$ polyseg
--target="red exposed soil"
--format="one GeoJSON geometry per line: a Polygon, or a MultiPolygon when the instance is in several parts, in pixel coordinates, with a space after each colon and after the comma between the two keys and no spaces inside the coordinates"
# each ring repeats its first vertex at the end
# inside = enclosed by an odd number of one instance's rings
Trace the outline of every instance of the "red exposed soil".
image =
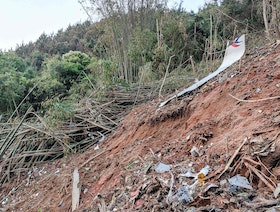
{"type": "Polygon", "coordinates": [[[185,211],[190,208],[194,210],[237,211],[249,209],[259,211],[279,205],[278,199],[273,197],[273,190],[277,185],[280,175],[278,160],[280,156],[280,99],[272,97],[280,96],[280,46],[272,45],[245,56],[241,63],[229,68],[219,80],[212,80],[192,95],[179,100],[175,100],[162,108],[158,108],[159,100],[150,102],[132,110],[125,118],[118,130],[99,145],[99,149],[89,149],[86,153],[69,156],[41,166],[3,186],[0,193],[3,211],[71,211],[72,174],[75,167],[79,168],[81,191],[80,205],[78,211],[160,211],[164,210],[185,211]],[[190,166],[195,174],[208,164],[211,169],[201,185],[197,186],[189,202],[182,202],[170,197],[178,192],[179,188],[193,183],[194,179],[187,177],[180,177],[190,166]],[[248,179],[253,191],[239,188],[234,190],[223,180],[240,173],[248,179]],[[158,161],[172,166],[170,172],[157,173],[154,168],[158,161]],[[219,176],[225,168],[230,158],[240,146],[247,137],[247,140],[223,175],[219,176]],[[199,155],[193,155],[189,152],[193,146],[198,147],[199,155]],[[268,183],[257,173],[266,174],[268,183]],[[245,100],[240,101],[233,97],[245,100]],[[265,165],[269,171],[265,170],[265,165]]]}

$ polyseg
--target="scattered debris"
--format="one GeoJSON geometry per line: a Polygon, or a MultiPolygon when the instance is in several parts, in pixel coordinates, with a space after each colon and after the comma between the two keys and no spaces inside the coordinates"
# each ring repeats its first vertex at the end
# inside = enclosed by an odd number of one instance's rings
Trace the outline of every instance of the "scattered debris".
{"type": "MultiPolygon", "coordinates": [[[[1,178],[10,179],[10,183],[2,183],[0,191],[0,210],[7,211],[71,211],[72,199],[71,192],[73,181],[73,170],[78,166],[79,184],[75,186],[81,188],[78,210],[85,211],[230,211],[279,211],[280,150],[279,115],[279,89],[275,85],[279,84],[278,68],[280,70],[279,45],[276,50],[272,46],[256,49],[254,54],[248,54],[240,64],[233,65],[230,70],[225,70],[231,78],[219,84],[216,78],[210,81],[211,89],[201,89],[187,97],[174,101],[162,108],[158,108],[159,99],[133,108],[131,104],[135,99],[117,88],[112,88],[111,95],[113,99],[107,98],[107,102],[97,103],[92,99],[81,103],[81,107],[77,112],[78,117],[73,118],[71,128],[66,124],[60,132],[53,132],[44,137],[45,128],[36,131],[34,127],[23,125],[13,134],[17,145],[23,146],[32,142],[44,144],[46,140],[50,143],[48,154],[31,148],[37,145],[26,146],[23,152],[18,152],[9,145],[6,152],[0,160],[1,178]],[[65,157],[42,164],[42,156],[57,156],[58,152],[65,155],[65,157]],[[66,151],[68,146],[78,142],[80,146],[74,146],[74,150],[81,147],[82,152],[74,155],[66,151]],[[192,147],[196,147],[198,151],[194,151],[195,157],[191,153],[192,147]],[[230,98],[228,93],[241,99],[230,98]],[[256,88],[261,88],[261,92],[256,92],[256,88]],[[128,106],[132,112],[125,111],[128,106]]],[[[0,136],[2,140],[18,125],[5,128],[0,136]]],[[[139,92],[138,101],[144,102],[147,95],[142,98],[139,92]]],[[[143,86],[143,94],[147,93],[143,86]]]]}

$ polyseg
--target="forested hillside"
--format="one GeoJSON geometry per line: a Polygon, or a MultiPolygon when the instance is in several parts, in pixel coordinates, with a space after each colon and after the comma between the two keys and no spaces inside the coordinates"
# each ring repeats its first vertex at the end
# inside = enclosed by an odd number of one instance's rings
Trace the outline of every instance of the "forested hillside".
{"type": "Polygon", "coordinates": [[[210,0],[197,13],[187,12],[180,2],[173,8],[166,7],[168,0],[79,0],[80,6],[88,15],[88,21],[70,26],[53,34],[42,34],[37,41],[19,45],[16,49],[0,53],[0,211],[108,211],[241,211],[274,211],[279,208],[280,150],[280,110],[279,104],[280,88],[279,30],[280,0],[210,0]],[[245,34],[246,50],[241,59],[197,89],[179,98],[179,91],[220,67],[227,46],[232,48],[234,39],[241,34],[245,34]],[[172,94],[175,100],[162,107],[158,106],[172,94]]]}
{"type": "MultiPolygon", "coordinates": [[[[93,91],[102,96],[102,92],[109,87],[116,84],[121,84],[129,87],[132,83],[143,82],[150,82],[161,79],[167,71],[185,75],[194,71],[203,72],[211,71],[214,60],[221,56],[227,42],[239,34],[246,33],[255,38],[264,36],[265,26],[266,26],[271,38],[275,39],[279,29],[277,12],[273,15],[274,7],[278,7],[278,1],[272,1],[265,6],[262,1],[245,0],[241,1],[234,0],[214,1],[205,5],[197,13],[187,12],[179,4],[174,8],[166,8],[166,1],[134,1],[126,4],[125,1],[119,0],[112,6],[109,1],[80,1],[81,5],[89,15],[98,11],[102,18],[97,22],[88,21],[70,26],[66,29],[61,29],[57,33],[48,35],[43,33],[37,41],[19,45],[16,49],[8,52],[0,52],[0,85],[1,89],[0,100],[0,111],[7,118],[10,113],[14,111],[22,101],[21,107],[17,109],[19,113],[25,112],[31,104],[36,110],[47,111],[56,101],[62,104],[66,100],[70,102],[84,97],[93,91]]],[[[266,38],[270,37],[268,32],[266,38]]]]}

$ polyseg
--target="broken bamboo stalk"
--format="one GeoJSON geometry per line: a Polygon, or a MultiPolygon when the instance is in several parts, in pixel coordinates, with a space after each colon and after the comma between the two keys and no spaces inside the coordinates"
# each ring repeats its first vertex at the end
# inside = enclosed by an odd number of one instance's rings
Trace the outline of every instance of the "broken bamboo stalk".
{"type": "Polygon", "coordinates": [[[243,142],[239,147],[234,153],[226,165],[224,169],[220,175],[219,174],[218,179],[228,170],[236,156],[237,156],[241,149],[248,140],[248,138],[246,137],[243,142]]]}
{"type": "Polygon", "coordinates": [[[272,190],[273,193],[275,189],[275,187],[273,185],[268,182],[269,181],[264,178],[268,176],[266,176],[264,177],[260,172],[259,170],[258,170],[253,166],[246,162],[244,162],[245,166],[253,171],[266,186],[272,190]]]}

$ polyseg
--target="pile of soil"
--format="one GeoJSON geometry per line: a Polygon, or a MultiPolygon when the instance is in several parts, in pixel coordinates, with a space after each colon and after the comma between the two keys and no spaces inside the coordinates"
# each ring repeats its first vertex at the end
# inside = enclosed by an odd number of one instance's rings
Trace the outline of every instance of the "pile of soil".
{"type": "Polygon", "coordinates": [[[162,100],[157,99],[142,105],[134,109],[125,117],[117,131],[84,153],[67,156],[61,159],[41,165],[3,185],[0,192],[0,211],[71,211],[72,193],[72,174],[75,168],[79,169],[81,194],[79,208],[75,211],[233,211],[247,210],[256,211],[275,211],[280,209],[277,186],[280,176],[280,168],[279,164],[280,154],[280,58],[279,54],[280,48],[276,43],[246,54],[240,62],[229,68],[221,75],[205,85],[192,94],[181,99],[176,99],[162,108],[157,107],[162,100]],[[243,181],[239,184],[233,183],[232,178],[237,176],[242,177],[243,181]]]}

